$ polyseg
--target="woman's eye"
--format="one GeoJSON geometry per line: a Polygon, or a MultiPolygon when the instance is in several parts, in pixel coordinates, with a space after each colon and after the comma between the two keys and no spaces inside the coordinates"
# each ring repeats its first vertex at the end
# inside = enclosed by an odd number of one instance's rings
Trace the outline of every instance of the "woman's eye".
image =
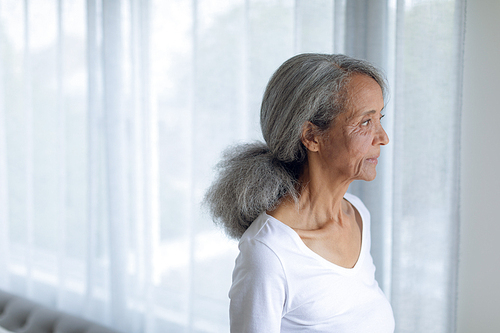
{"type": "Polygon", "coordinates": [[[368,119],[364,121],[360,124],[363,126],[367,126],[371,121],[371,119],[368,119]]]}
{"type": "Polygon", "coordinates": [[[380,120],[383,120],[381,119],[385,117],[385,114],[382,114],[380,118],[380,120]]]}

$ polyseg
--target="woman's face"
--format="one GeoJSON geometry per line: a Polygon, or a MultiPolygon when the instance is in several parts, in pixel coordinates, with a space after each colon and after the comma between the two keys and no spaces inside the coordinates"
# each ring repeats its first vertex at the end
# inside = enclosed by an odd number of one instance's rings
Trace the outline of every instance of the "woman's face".
{"type": "Polygon", "coordinates": [[[350,180],[359,179],[369,181],[374,179],[376,175],[376,167],[380,153],[380,146],[388,143],[389,139],[381,124],[382,112],[384,105],[382,90],[376,81],[370,77],[364,75],[356,74],[351,79],[347,87],[349,94],[349,103],[347,111],[337,116],[327,133],[321,140],[322,148],[319,152],[322,160],[327,168],[336,175],[350,180]]]}

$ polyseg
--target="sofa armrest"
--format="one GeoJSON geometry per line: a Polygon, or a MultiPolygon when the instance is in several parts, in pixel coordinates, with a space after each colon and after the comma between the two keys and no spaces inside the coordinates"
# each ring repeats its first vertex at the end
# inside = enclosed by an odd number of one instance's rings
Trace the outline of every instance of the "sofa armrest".
{"type": "Polygon", "coordinates": [[[22,297],[0,290],[0,326],[10,331],[22,333],[118,333],[118,332],[88,320],[59,311],[51,309],[22,297]]]}

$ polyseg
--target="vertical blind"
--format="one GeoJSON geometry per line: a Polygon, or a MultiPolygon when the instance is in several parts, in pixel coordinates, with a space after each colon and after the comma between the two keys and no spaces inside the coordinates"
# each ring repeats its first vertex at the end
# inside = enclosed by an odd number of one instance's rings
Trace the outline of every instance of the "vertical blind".
{"type": "Polygon", "coordinates": [[[36,301],[95,320],[125,332],[228,332],[228,292],[237,245],[215,228],[199,204],[214,175],[213,168],[228,145],[261,139],[258,119],[262,93],[271,74],[285,60],[301,52],[342,53],[372,61],[386,72],[391,91],[386,103],[385,127],[392,141],[383,150],[375,182],[353,184],[350,190],[362,197],[372,213],[372,252],[377,265],[377,279],[394,307],[397,332],[454,332],[457,270],[459,133],[464,0],[31,0],[0,0],[0,288],[24,295],[36,301]]]}

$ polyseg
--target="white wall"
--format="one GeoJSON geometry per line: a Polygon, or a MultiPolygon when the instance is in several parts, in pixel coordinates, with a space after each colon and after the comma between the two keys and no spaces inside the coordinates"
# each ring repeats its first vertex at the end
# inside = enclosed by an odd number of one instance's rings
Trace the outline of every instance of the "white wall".
{"type": "Polygon", "coordinates": [[[458,333],[496,333],[500,332],[500,0],[468,0],[467,11],[465,53],[463,114],[462,121],[461,241],[459,275],[458,314],[458,333]]]}

